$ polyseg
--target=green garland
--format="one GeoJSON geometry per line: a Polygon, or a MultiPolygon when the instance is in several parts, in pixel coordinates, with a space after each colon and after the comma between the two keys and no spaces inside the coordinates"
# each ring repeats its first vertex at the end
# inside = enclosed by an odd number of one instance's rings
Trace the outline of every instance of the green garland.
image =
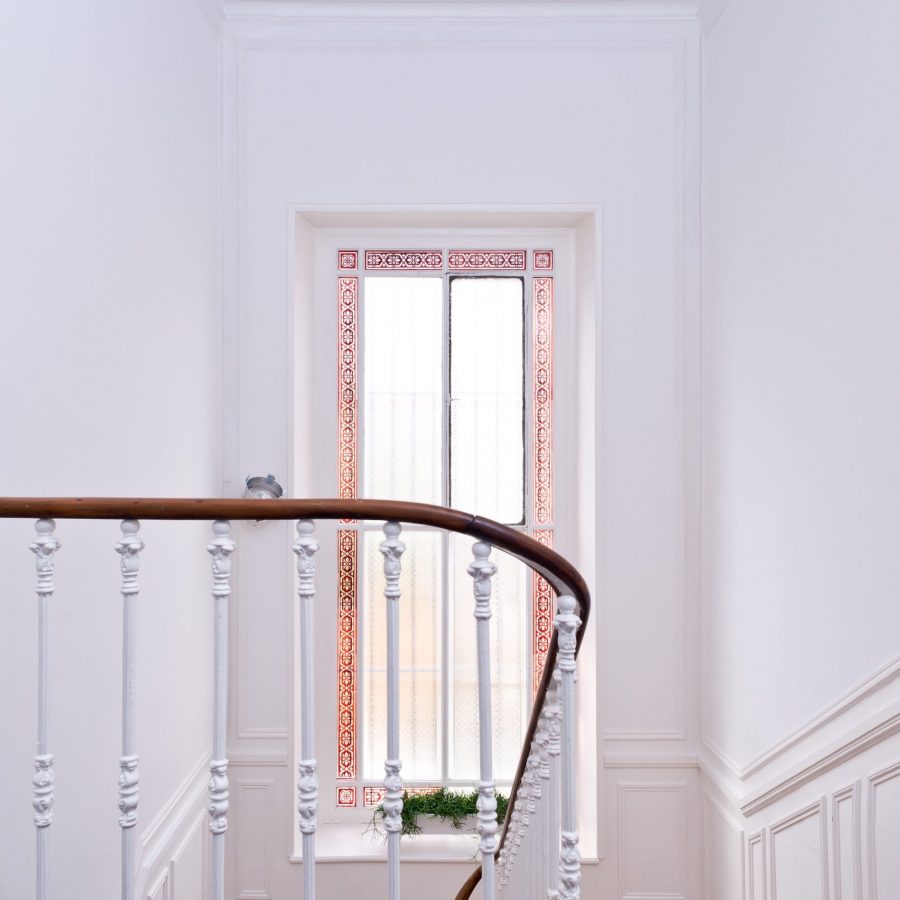
{"type": "MultiPolygon", "coordinates": [[[[401,818],[401,836],[422,834],[422,828],[418,821],[419,816],[428,816],[449,821],[454,829],[460,829],[464,827],[467,818],[476,815],[478,792],[458,793],[441,788],[431,793],[411,795],[404,791],[401,818]]],[[[508,806],[508,797],[498,792],[496,796],[498,821],[502,823],[508,806]]],[[[383,806],[379,805],[374,811],[370,826],[378,835],[383,833],[379,827],[379,820],[383,820],[384,814],[383,806]]]]}

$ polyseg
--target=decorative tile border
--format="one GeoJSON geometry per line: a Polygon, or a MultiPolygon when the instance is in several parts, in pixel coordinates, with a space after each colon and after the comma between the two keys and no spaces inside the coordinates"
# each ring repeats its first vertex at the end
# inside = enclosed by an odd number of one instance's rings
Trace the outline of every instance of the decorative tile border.
{"type": "Polygon", "coordinates": [[[536,526],[550,525],[553,520],[552,473],[552,372],[553,277],[534,277],[533,282],[533,417],[534,499],[533,519],[536,526]]]}
{"type": "Polygon", "coordinates": [[[336,790],[336,803],[337,807],[346,808],[356,808],[356,800],[357,790],[355,786],[348,787],[338,787],[336,790]]]}
{"type": "Polygon", "coordinates": [[[353,277],[339,277],[338,304],[338,382],[339,408],[338,412],[339,448],[339,490],[341,499],[356,499],[358,487],[358,379],[357,371],[358,318],[358,298],[359,278],[353,277]]]}
{"type": "Polygon", "coordinates": [[[339,270],[356,270],[358,266],[358,250],[340,250],[338,253],[338,266],[339,270]]]}
{"type": "Polygon", "coordinates": [[[486,250],[482,251],[462,250],[449,250],[448,255],[448,268],[455,271],[515,270],[522,271],[526,269],[527,252],[523,250],[486,250]]]}
{"type": "Polygon", "coordinates": [[[358,580],[358,531],[349,529],[338,530],[339,571],[338,648],[338,712],[337,779],[355,779],[357,770],[357,676],[358,622],[357,590],[358,580]]]}
{"type": "MultiPolygon", "coordinates": [[[[385,792],[383,787],[365,786],[363,789],[363,806],[370,808],[379,806],[382,802],[385,792]]],[[[441,785],[431,785],[433,786],[413,787],[407,787],[403,790],[410,796],[419,796],[434,793],[441,789],[441,785]]]]}
{"type": "Polygon", "coordinates": [[[533,253],[533,267],[535,271],[553,271],[554,254],[552,250],[535,250],[533,253]]]}
{"type": "MultiPolygon", "coordinates": [[[[535,694],[542,678],[546,659],[553,631],[553,593],[548,582],[536,572],[532,572],[532,620],[533,624],[532,643],[532,693],[535,694]]],[[[553,547],[553,532],[549,530],[535,530],[532,536],[535,540],[548,547],[553,547]]]]}
{"type": "Polygon", "coordinates": [[[441,271],[443,267],[443,252],[439,250],[365,250],[365,270],[414,270],[441,271]]]}

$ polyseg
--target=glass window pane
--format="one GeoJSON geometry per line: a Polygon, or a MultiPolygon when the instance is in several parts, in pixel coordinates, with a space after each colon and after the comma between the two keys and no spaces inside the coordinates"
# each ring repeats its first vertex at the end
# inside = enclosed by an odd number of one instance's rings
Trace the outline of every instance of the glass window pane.
{"type": "MultiPolygon", "coordinates": [[[[410,530],[403,533],[402,538],[407,548],[401,559],[399,614],[400,630],[400,754],[403,764],[401,773],[405,781],[439,781],[441,777],[440,740],[442,551],[440,533],[410,530]]],[[[363,680],[365,690],[363,777],[380,781],[383,777],[387,743],[386,656],[386,601],[384,597],[383,557],[378,547],[384,537],[380,531],[365,532],[364,545],[365,574],[364,605],[365,674],[363,680]]]]}
{"type": "Polygon", "coordinates": [[[523,282],[520,278],[457,277],[450,280],[450,354],[451,430],[450,495],[451,506],[511,524],[524,522],[524,305],[523,282]]]}
{"type": "Polygon", "coordinates": [[[442,278],[367,277],[364,282],[363,312],[364,408],[362,420],[364,435],[364,489],[366,497],[436,503],[442,503],[441,470],[442,420],[442,278]]]}
{"type": "MultiPolygon", "coordinates": [[[[490,556],[499,569],[493,579],[491,631],[491,659],[493,755],[495,776],[498,781],[512,781],[517,765],[525,729],[526,659],[529,649],[526,633],[527,623],[526,567],[513,557],[495,549],[490,556]]],[[[479,762],[476,629],[472,580],[466,569],[473,557],[471,538],[453,534],[450,539],[451,607],[450,616],[450,657],[449,778],[476,781],[479,777],[479,762]]]]}

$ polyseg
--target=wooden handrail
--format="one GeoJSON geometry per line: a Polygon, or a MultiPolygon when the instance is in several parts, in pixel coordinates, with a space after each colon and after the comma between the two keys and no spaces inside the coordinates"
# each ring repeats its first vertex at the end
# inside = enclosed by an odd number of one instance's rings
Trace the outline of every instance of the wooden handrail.
{"type": "MultiPolygon", "coordinates": [[[[352,519],[396,521],[438,528],[466,535],[489,544],[514,556],[544,577],[557,595],[570,593],[577,601],[581,623],[577,635],[577,648],[581,646],[589,617],[591,601],[586,583],[575,567],[560,554],[511,527],[482,517],[445,507],[401,501],[361,499],[281,499],[275,500],[195,498],[13,498],[0,498],[0,518],[207,520],[224,519],[235,520],[352,519]]],[[[498,843],[497,854],[506,840],[510,820],[557,657],[557,636],[554,632],[548,651],[542,678],[536,693],[516,773],[510,792],[510,800],[498,843]]],[[[469,877],[456,896],[456,900],[468,900],[481,878],[480,865],[469,877]]]]}

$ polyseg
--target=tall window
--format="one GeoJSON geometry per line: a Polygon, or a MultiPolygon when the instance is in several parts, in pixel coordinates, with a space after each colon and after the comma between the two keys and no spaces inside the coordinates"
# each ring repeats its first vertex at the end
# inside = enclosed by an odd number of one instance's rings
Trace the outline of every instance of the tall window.
{"type": "MultiPolygon", "coordinates": [[[[552,345],[553,253],[549,250],[383,250],[362,248],[338,252],[339,430],[339,480],[342,497],[363,496],[447,505],[519,528],[548,544],[552,542],[552,345]]],[[[401,740],[404,778],[408,785],[471,784],[478,779],[476,664],[471,579],[465,570],[471,559],[471,539],[407,525],[401,591],[401,740]]],[[[386,733],[386,638],[379,523],[344,522],[339,532],[338,806],[372,805],[380,801],[386,733]]],[[[492,659],[495,767],[499,782],[512,779],[520,750],[532,693],[541,671],[551,629],[549,587],[514,559],[495,551],[492,659]]]]}

